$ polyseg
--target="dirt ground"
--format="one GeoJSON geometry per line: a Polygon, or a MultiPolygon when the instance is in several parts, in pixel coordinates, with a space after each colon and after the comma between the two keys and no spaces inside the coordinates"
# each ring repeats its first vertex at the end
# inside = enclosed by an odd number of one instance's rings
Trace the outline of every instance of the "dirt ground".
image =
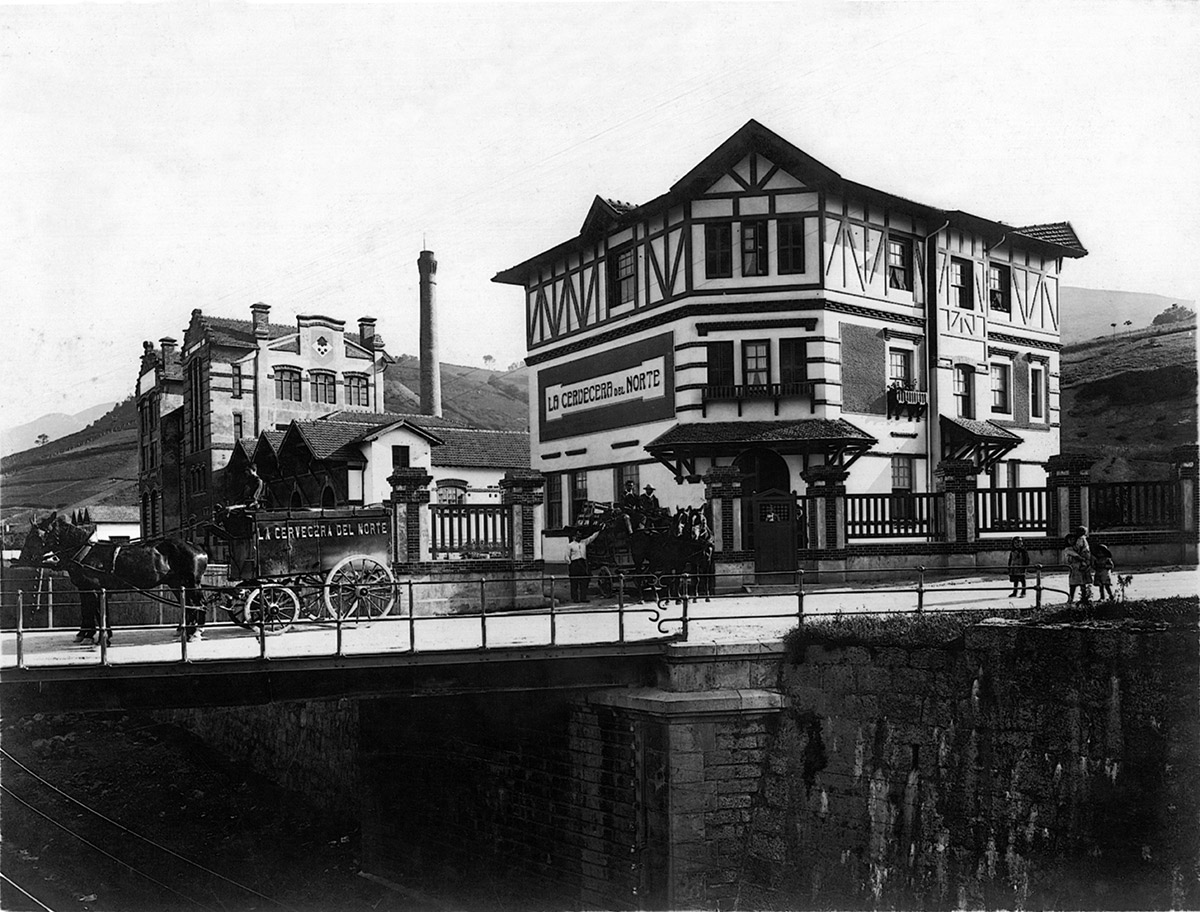
{"type": "Polygon", "coordinates": [[[184,731],[143,716],[87,714],[5,719],[0,724],[0,770],[2,834],[0,838],[0,910],[40,909],[12,886],[12,881],[52,909],[169,912],[199,908],[235,912],[273,909],[394,912],[415,912],[440,906],[382,886],[358,874],[359,835],[352,822],[330,818],[260,776],[238,768],[184,731]]]}

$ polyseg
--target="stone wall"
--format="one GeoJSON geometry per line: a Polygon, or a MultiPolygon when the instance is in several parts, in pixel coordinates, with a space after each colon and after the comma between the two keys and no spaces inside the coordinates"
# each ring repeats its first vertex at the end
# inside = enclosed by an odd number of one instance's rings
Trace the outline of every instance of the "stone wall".
{"type": "Polygon", "coordinates": [[[772,745],[744,839],[747,848],[741,892],[743,904],[768,908],[915,906],[930,908],[1200,908],[1200,708],[1196,627],[1078,625],[1035,628],[992,620],[970,629],[963,640],[938,648],[807,647],[796,665],[785,664],[783,686],[790,703],[772,745]]]}

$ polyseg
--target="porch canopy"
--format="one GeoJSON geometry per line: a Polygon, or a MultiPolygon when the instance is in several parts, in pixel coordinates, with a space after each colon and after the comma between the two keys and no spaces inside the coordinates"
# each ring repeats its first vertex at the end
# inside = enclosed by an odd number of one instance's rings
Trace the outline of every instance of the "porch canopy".
{"type": "Polygon", "coordinates": [[[976,464],[984,472],[1022,442],[1023,438],[992,422],[961,418],[942,415],[940,419],[944,456],[948,459],[970,460],[976,464]]]}
{"type": "Polygon", "coordinates": [[[646,445],[647,452],[670,469],[678,479],[697,481],[696,460],[701,457],[735,457],[749,448],[759,447],[773,450],[781,455],[804,455],[806,468],[809,455],[823,455],[826,463],[847,467],[879,441],[843,419],[814,419],[797,420],[714,422],[707,421],[677,424],[646,445]]]}

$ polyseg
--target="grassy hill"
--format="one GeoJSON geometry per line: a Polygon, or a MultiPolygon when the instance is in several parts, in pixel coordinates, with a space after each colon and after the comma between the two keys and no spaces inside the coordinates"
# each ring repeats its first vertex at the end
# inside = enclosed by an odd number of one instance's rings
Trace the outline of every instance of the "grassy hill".
{"type": "Polygon", "coordinates": [[[1126,329],[1124,322],[1129,320],[1134,331],[1150,326],[1152,319],[1175,303],[1194,308],[1194,302],[1185,299],[1145,293],[1092,289],[1063,286],[1059,293],[1062,341],[1064,345],[1073,345],[1111,332],[1111,324],[1116,323],[1116,329],[1126,329]]]}
{"type": "Polygon", "coordinates": [[[1093,478],[1110,481],[1167,478],[1170,472],[1169,453],[1174,446],[1197,443],[1197,372],[1196,323],[1191,322],[1097,337],[1062,349],[1061,386],[1061,444],[1063,452],[1086,454],[1098,460],[1092,471],[1093,478]]]}
{"type": "MultiPolygon", "coordinates": [[[[119,404],[84,429],[41,446],[29,448],[0,460],[0,518],[7,522],[20,521],[32,513],[42,514],[52,509],[69,510],[85,505],[103,504],[138,505],[137,415],[132,397],[119,404]]],[[[528,426],[526,368],[505,372],[447,364],[442,365],[443,417],[492,429],[525,430],[528,426]]],[[[385,407],[391,412],[419,412],[419,360],[403,355],[385,374],[385,407]]]]}

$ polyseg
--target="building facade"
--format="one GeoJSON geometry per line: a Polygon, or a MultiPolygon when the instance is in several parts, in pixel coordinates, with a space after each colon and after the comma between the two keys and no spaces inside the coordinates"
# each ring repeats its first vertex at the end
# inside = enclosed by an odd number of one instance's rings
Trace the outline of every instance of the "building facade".
{"type": "Polygon", "coordinates": [[[847,491],[866,493],[931,492],[943,460],[970,461],[986,488],[1043,485],[1043,462],[1059,451],[1059,276],[1064,260],[1087,255],[1068,222],[1018,228],[960,211],[933,207],[850,181],[752,120],[660,196],[639,206],[596,197],[577,236],[498,274],[493,281],[519,286],[525,295],[533,468],[547,474],[547,529],[568,525],[583,500],[616,500],[626,480],[655,486],[662,505],[695,504],[705,496],[699,484],[715,468],[735,468],[744,498],[770,491],[803,495],[822,465],[844,472],[847,491]]]}

